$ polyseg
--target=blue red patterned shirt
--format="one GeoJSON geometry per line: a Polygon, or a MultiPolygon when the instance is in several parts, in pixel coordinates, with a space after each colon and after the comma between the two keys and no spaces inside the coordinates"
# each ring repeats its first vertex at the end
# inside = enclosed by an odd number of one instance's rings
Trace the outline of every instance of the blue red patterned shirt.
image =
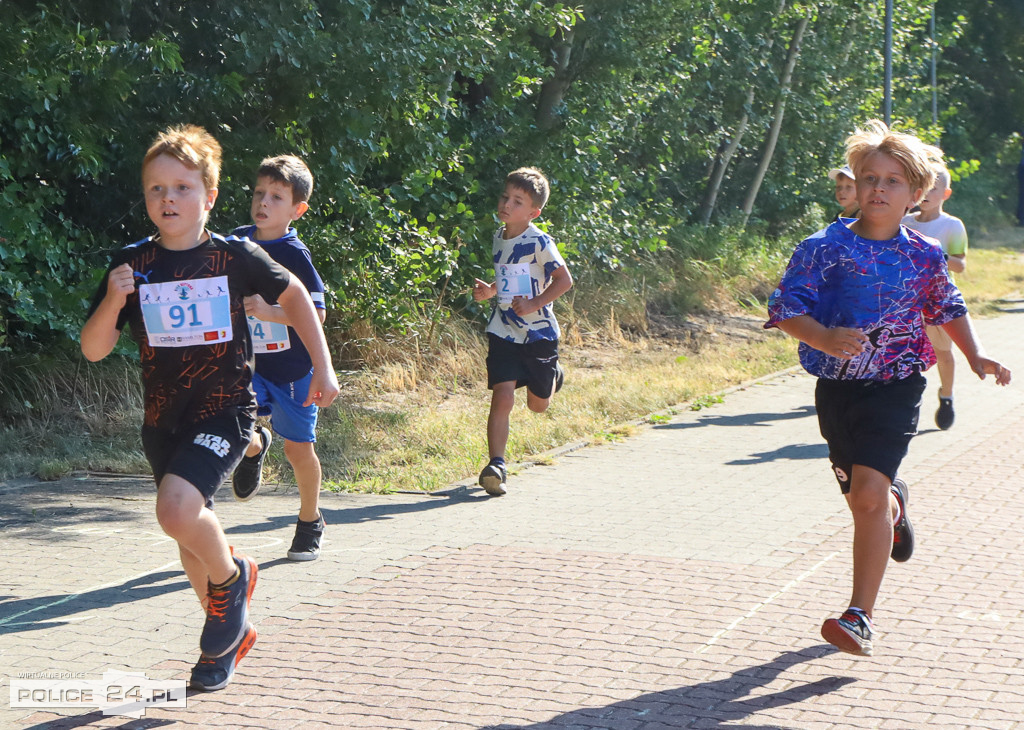
{"type": "Polygon", "coordinates": [[[827,328],[850,327],[865,333],[870,339],[863,352],[850,360],[833,357],[802,342],[799,347],[800,364],[810,373],[821,378],[840,380],[897,380],[926,370],[935,363],[935,356],[923,324],[941,325],[967,314],[965,301],[949,275],[940,245],[903,226],[895,238],[879,242],[859,237],[847,227],[853,221],[843,218],[799,243],[778,286],[769,299],[767,329],[795,316],[808,315],[827,328]]]}

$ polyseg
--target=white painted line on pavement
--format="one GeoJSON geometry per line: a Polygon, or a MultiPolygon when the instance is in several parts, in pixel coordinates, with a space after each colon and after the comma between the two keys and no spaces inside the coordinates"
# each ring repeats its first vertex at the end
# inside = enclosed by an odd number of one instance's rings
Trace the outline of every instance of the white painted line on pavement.
{"type": "Polygon", "coordinates": [[[763,608],[813,574],[840,553],[838,551],[832,553],[799,576],[761,602],[757,604],[745,614],[734,621],[728,626],[715,634],[695,653],[700,654],[709,650],[718,640],[738,626],[744,621],[752,617],[763,608]]]}
{"type": "Polygon", "coordinates": [[[176,566],[180,566],[180,560],[175,560],[155,569],[146,571],[132,577],[121,579],[91,587],[79,592],[68,595],[58,600],[29,609],[0,620],[0,626],[8,624],[18,618],[34,612],[66,603],[84,594],[137,580],[151,574],[160,572],[176,566]]]}

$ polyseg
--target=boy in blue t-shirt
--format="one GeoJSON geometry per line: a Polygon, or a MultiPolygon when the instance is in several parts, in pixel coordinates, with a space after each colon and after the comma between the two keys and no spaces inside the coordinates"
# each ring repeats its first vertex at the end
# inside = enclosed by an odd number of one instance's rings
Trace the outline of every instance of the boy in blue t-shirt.
{"type": "Polygon", "coordinates": [[[507,474],[504,456],[510,429],[509,419],[517,387],[527,386],[527,407],[538,414],[546,410],[553,394],[561,387],[562,371],[558,361],[558,340],[560,332],[551,303],[572,287],[572,277],[554,242],[531,222],[540,215],[549,195],[549,182],[538,169],[521,167],[508,175],[498,205],[498,217],[505,225],[495,233],[492,245],[496,279],[492,284],[475,279],[473,295],[477,302],[496,296],[487,328],[489,347],[487,359],[488,385],[492,392],[487,431],[490,460],[479,476],[479,483],[489,495],[505,495],[507,474]]]}
{"type": "Polygon", "coordinates": [[[244,298],[258,294],[281,304],[316,363],[316,377],[308,384],[306,401],[327,407],[338,394],[338,385],[320,323],[304,287],[249,240],[220,236],[206,229],[207,218],[217,198],[222,149],[215,139],[199,126],[174,126],[160,134],[144,156],[142,181],[147,213],[159,233],[117,251],[94,297],[87,321],[81,332],[81,351],[89,361],[98,361],[112,352],[126,323],[139,348],[145,403],[142,443],[157,486],[156,515],[162,530],[176,541],[184,571],[204,610],[199,660],[192,670],[190,684],[200,690],[217,690],[229,684],[238,663],[252,647],[258,635],[247,613],[259,571],[252,557],[232,555],[213,506],[215,492],[242,457],[253,430],[255,407],[250,383],[254,357],[245,319],[244,298]]]}
{"type": "MultiPolygon", "coordinates": [[[[304,394],[313,375],[312,361],[283,310],[255,295],[246,298],[245,305],[256,361],[253,385],[258,405],[258,415],[270,415],[272,429],[285,439],[284,452],[293,469],[300,496],[300,507],[294,538],[286,557],[296,561],[313,561],[319,556],[325,522],[319,510],[319,496],[322,476],[321,465],[314,448],[318,410],[316,405],[304,405],[304,394]]],[[[291,223],[307,212],[313,185],[312,174],[302,160],[292,154],[263,159],[258,171],[251,209],[253,225],[238,227],[232,234],[255,241],[272,259],[286,268],[301,281],[309,293],[321,323],[325,320],[324,283],[313,265],[308,249],[299,239],[291,223]]],[[[272,441],[271,431],[259,425],[232,479],[234,496],[242,502],[251,499],[260,489],[263,463],[272,441]]]]}
{"type": "Polygon", "coordinates": [[[904,216],[935,183],[931,158],[941,160],[942,152],[911,135],[892,132],[876,119],[847,139],[847,161],[854,174],[861,213],[857,221],[838,221],[800,243],[794,252],[781,282],[769,300],[767,327],[776,327],[801,341],[798,352],[804,369],[818,377],[815,399],[821,433],[827,442],[833,469],[853,515],[853,586],[849,608],[839,617],[824,621],[821,636],[844,652],[865,655],[873,653],[873,610],[889,558],[905,562],[913,553],[914,533],[907,514],[908,486],[895,476],[916,430],[925,380],[921,373],[935,363],[935,356],[925,331],[925,324],[941,326],[963,353],[978,377],[994,374],[998,385],[1008,385],[1012,373],[999,363],[986,357],[974,332],[963,299],[949,275],[940,246],[899,224],[904,216]]]}

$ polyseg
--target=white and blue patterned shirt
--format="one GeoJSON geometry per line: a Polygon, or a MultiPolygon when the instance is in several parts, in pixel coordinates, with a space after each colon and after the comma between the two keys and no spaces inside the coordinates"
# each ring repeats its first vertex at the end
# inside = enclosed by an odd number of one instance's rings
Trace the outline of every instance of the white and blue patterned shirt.
{"type": "Polygon", "coordinates": [[[509,240],[503,238],[504,226],[496,232],[493,241],[493,259],[495,267],[495,282],[498,290],[486,331],[510,342],[522,343],[543,340],[557,340],[561,334],[551,303],[534,312],[520,317],[511,308],[515,296],[536,297],[549,286],[554,271],[566,265],[552,238],[531,223],[521,235],[509,240]]]}

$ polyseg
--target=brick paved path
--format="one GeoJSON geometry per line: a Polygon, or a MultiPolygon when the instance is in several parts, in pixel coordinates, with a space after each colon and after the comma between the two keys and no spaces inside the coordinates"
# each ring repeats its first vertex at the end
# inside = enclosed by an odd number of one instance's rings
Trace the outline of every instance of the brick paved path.
{"type": "Polygon", "coordinates": [[[950,432],[934,431],[935,378],[927,391],[921,430],[904,465],[919,548],[909,564],[890,564],[876,616],[879,633],[875,658],[856,658],[833,652],[817,634],[822,620],[844,608],[849,590],[851,520],[828,468],[812,409],[813,379],[791,371],[729,393],[722,404],[697,412],[686,411],[623,442],[563,453],[551,465],[521,469],[504,498],[487,498],[468,481],[441,495],[324,495],[328,540],[319,562],[295,564],[284,559],[298,502],[294,491],[276,490],[239,505],[222,489],[218,512],[235,547],[254,556],[262,566],[252,610],[261,637],[226,690],[188,696],[186,709],[149,709],[140,720],[72,710],[13,710],[8,702],[11,677],[66,671],[95,681],[107,670],[137,671],[156,679],[185,679],[197,654],[198,610],[170,542],[154,521],[152,488],[147,480],[119,479],[0,485],[0,674],[0,725],[13,728],[154,727],[476,729],[842,728],[1024,728],[1024,570],[1017,555],[1024,540],[1024,509],[1018,495],[1024,482],[1024,303],[1010,303],[1015,312],[977,324],[990,350],[1015,370],[1020,382],[1005,389],[973,379],[959,363],[957,423],[950,432]]]}

